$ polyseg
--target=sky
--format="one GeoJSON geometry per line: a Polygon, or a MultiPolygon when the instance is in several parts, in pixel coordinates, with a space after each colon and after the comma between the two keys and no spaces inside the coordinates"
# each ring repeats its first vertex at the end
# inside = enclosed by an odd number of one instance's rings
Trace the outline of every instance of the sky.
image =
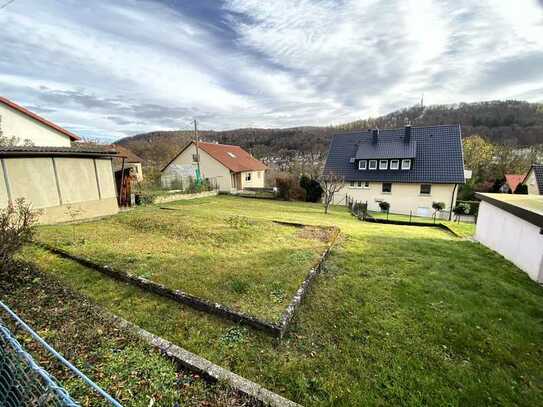
{"type": "Polygon", "coordinates": [[[419,103],[422,95],[427,105],[513,98],[543,103],[543,0],[382,0],[115,0],[15,0],[0,12],[0,94],[86,138],[108,141],[148,131],[191,128],[191,120],[196,119],[200,128],[217,130],[247,127],[284,127],[337,124],[383,114],[419,103]]]}

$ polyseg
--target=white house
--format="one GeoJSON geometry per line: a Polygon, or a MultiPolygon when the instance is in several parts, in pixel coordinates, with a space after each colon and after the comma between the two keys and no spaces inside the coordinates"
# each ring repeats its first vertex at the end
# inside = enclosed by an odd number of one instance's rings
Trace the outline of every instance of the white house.
{"type": "Polygon", "coordinates": [[[210,179],[218,188],[222,192],[236,192],[248,188],[263,188],[266,168],[264,164],[239,146],[202,142],[190,142],[162,169],[161,181],[163,186],[169,187],[177,180],[195,176],[199,164],[202,178],[210,179]]]}
{"type": "Polygon", "coordinates": [[[533,195],[543,195],[543,164],[533,164],[527,174],[522,183],[526,185],[528,194],[533,195]]]}
{"type": "Polygon", "coordinates": [[[478,216],[475,237],[481,243],[502,255],[528,274],[535,281],[543,283],[543,196],[535,195],[501,194],[477,193],[476,197],[481,200],[478,216]]]}
{"type": "Polygon", "coordinates": [[[331,142],[324,171],[333,173],[343,178],[345,182],[344,186],[334,197],[334,204],[343,204],[347,197],[359,202],[367,202],[369,210],[378,211],[380,202],[384,201],[390,204],[390,213],[410,214],[421,216],[432,216],[432,202],[441,202],[445,204],[445,214],[450,214],[450,209],[454,207],[459,186],[465,183],[466,175],[464,165],[460,125],[441,125],[425,127],[408,127],[396,129],[357,131],[335,135],[331,142]]]}
{"type": "Polygon", "coordinates": [[[0,97],[0,127],[3,137],[11,140],[10,145],[0,145],[0,208],[4,208],[11,202],[23,197],[35,209],[40,210],[40,223],[52,223],[108,215],[118,213],[117,193],[110,160],[118,154],[115,150],[98,146],[87,147],[70,145],[72,141],[79,140],[79,137],[70,132],[5,98],[0,97]]]}

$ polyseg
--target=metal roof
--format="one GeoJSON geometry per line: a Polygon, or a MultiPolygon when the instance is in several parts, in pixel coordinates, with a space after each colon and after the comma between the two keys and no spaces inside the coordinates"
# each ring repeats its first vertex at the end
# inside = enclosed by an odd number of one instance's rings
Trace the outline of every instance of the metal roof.
{"type": "Polygon", "coordinates": [[[460,125],[440,125],[425,127],[412,127],[408,143],[404,141],[406,128],[380,130],[377,136],[377,142],[372,141],[374,137],[371,130],[350,132],[336,135],[332,138],[325,166],[325,172],[330,171],[344,177],[345,181],[365,181],[388,182],[417,183],[451,183],[461,184],[465,183],[464,164],[460,125]],[[412,158],[411,170],[368,170],[358,170],[358,162],[360,157],[377,159],[412,158]]]}
{"type": "Polygon", "coordinates": [[[543,228],[543,197],[539,195],[511,194],[489,193],[475,193],[476,198],[480,199],[520,218],[536,226],[543,228]]]}
{"type": "Polygon", "coordinates": [[[86,146],[68,147],[33,146],[4,146],[0,148],[0,157],[11,157],[16,156],[20,157],[37,156],[76,156],[99,157],[112,157],[117,156],[117,151],[107,146],[102,147],[96,146],[90,147],[86,146]]]}

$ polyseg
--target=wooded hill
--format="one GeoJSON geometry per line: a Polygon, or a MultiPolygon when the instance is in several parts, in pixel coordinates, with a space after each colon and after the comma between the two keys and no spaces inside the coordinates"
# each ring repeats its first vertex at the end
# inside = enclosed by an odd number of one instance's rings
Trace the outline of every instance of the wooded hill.
{"type": "MultiPolygon", "coordinates": [[[[320,127],[304,127],[280,129],[263,129],[249,128],[221,131],[209,131],[205,130],[200,132],[201,140],[239,145],[248,150],[258,158],[278,158],[287,159],[310,153],[326,154],[331,135],[338,132],[372,128],[393,128],[402,127],[407,119],[415,126],[461,123],[463,138],[478,134],[485,137],[494,144],[506,144],[521,147],[543,144],[543,104],[518,101],[489,101],[491,102],[465,103],[450,105],[435,105],[424,107],[416,106],[396,111],[380,117],[356,121],[338,126],[320,127]]],[[[149,165],[159,166],[168,162],[193,135],[191,131],[157,131],[120,139],[116,142],[127,147],[146,160],[149,165]]]]}

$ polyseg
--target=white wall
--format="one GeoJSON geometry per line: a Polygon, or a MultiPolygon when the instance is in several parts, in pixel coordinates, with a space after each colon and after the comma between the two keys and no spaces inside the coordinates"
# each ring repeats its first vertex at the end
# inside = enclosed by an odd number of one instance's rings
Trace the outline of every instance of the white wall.
{"type": "Polygon", "coordinates": [[[247,188],[263,188],[264,186],[265,171],[246,171],[248,172],[243,172],[241,173],[241,177],[242,189],[247,188]],[[250,181],[246,181],[246,177],[249,172],[251,175],[251,177],[250,181]]]}
{"type": "MultiPolygon", "coordinates": [[[[420,195],[420,184],[392,183],[392,188],[391,193],[382,193],[382,182],[370,182],[368,188],[360,187],[352,187],[347,184],[340,191],[334,195],[334,204],[345,204],[345,199],[346,195],[359,202],[368,202],[368,209],[372,211],[380,211],[378,201],[382,200],[390,203],[390,212],[409,215],[411,210],[413,215],[424,216],[425,211],[429,217],[433,213],[432,202],[436,201],[445,203],[445,210],[449,210],[451,205],[451,199],[454,188],[454,184],[432,184],[430,195],[420,195]]],[[[458,188],[457,186],[453,202],[455,202],[458,188]]]]}
{"type": "MultiPolygon", "coordinates": [[[[223,192],[231,192],[232,188],[232,183],[230,170],[201,149],[199,149],[201,174],[203,178],[215,178],[218,184],[219,190],[223,192]]],[[[172,164],[181,165],[193,165],[195,169],[197,167],[197,163],[193,161],[193,154],[196,154],[196,149],[193,143],[191,144],[164,170],[161,177],[165,179],[171,178],[173,173],[170,168],[172,164]]]]}
{"type": "Polygon", "coordinates": [[[502,255],[528,274],[535,281],[543,282],[543,236],[540,232],[540,228],[487,202],[482,201],[479,210],[475,238],[480,242],[486,246],[502,255]]]}
{"type": "Polygon", "coordinates": [[[21,143],[28,139],[36,146],[70,147],[71,142],[69,137],[35,120],[20,112],[0,103],[1,129],[5,138],[17,137],[21,143]]]}
{"type": "Polygon", "coordinates": [[[0,164],[0,208],[6,207],[10,199],[13,201],[19,198],[23,198],[32,205],[32,209],[41,210],[40,223],[54,223],[73,220],[68,212],[67,204],[78,210],[77,219],[89,218],[113,214],[118,211],[115,186],[110,159],[51,157],[29,157],[25,158],[2,158],[0,164]]]}
{"type": "Polygon", "coordinates": [[[525,184],[527,185],[528,193],[528,194],[533,195],[538,195],[542,193],[543,191],[539,191],[535,176],[535,173],[533,169],[531,169],[526,179],[525,184]]]}

